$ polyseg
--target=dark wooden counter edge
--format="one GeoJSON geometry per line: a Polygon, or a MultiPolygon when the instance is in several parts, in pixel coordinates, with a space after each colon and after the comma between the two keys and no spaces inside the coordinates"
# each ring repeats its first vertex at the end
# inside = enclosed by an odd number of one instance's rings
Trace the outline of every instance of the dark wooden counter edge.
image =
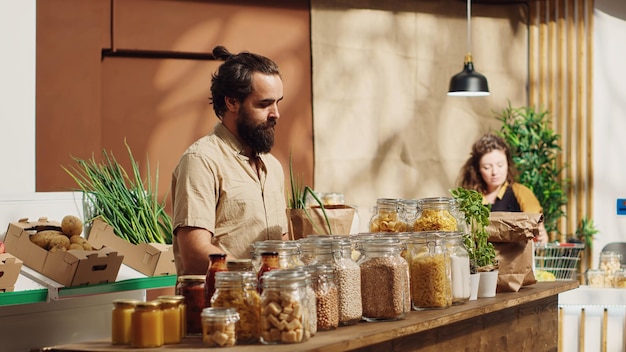
{"type": "MultiPolygon", "coordinates": [[[[411,311],[404,320],[370,323],[363,322],[353,326],[341,327],[332,331],[322,331],[305,343],[297,344],[297,351],[345,351],[368,346],[431,329],[531,302],[541,300],[578,287],[578,281],[559,281],[555,282],[542,282],[524,287],[518,292],[507,292],[499,293],[493,298],[483,298],[446,309],[440,310],[411,311]]],[[[60,352],[65,351],[126,351],[134,349],[127,346],[112,346],[109,340],[97,341],[45,347],[42,351],[60,352]]],[[[142,351],[159,351],[163,350],[184,351],[206,348],[201,343],[200,337],[187,337],[181,344],[164,346],[156,349],[135,349],[142,351]]],[[[236,348],[237,352],[243,352],[252,351],[256,352],[269,351],[275,352],[286,351],[293,351],[296,345],[274,345],[268,346],[258,344],[254,345],[241,345],[236,348]]]]}

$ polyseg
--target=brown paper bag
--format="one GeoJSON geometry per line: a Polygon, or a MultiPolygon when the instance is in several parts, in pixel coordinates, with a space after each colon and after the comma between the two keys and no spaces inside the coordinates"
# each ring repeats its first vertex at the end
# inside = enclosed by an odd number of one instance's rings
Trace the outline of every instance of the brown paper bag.
{"type": "MultiPolygon", "coordinates": [[[[290,238],[295,240],[315,234],[328,234],[328,226],[324,218],[324,215],[320,207],[311,207],[304,209],[286,209],[287,213],[290,238]]],[[[349,235],[354,217],[355,212],[355,208],[347,205],[325,205],[324,209],[328,217],[331,227],[332,235],[349,235]]]]}
{"type": "Polygon", "coordinates": [[[522,286],[531,285],[537,282],[532,269],[533,265],[533,238],[538,235],[538,225],[543,219],[543,215],[537,213],[511,212],[492,212],[490,215],[490,223],[486,230],[489,235],[488,239],[495,247],[499,273],[497,287],[497,292],[517,292],[522,286]]]}

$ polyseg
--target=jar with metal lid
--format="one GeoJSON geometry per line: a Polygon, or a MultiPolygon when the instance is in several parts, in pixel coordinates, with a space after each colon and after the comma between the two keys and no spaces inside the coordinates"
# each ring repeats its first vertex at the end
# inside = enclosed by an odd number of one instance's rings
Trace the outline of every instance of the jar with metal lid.
{"type": "Polygon", "coordinates": [[[131,334],[131,316],[135,309],[135,307],[139,300],[125,299],[113,299],[111,340],[113,345],[119,345],[130,344],[131,334]]]}
{"type": "Polygon", "coordinates": [[[444,238],[447,251],[450,258],[451,291],[452,295],[452,305],[462,304],[469,300],[470,294],[470,263],[468,251],[467,251],[463,241],[463,232],[440,232],[441,236],[444,238]]]}
{"type": "Polygon", "coordinates": [[[163,314],[161,310],[161,302],[154,300],[153,301],[141,302],[136,303],[135,309],[131,315],[131,333],[130,346],[134,348],[161,347],[164,343],[163,328],[163,314]]]}
{"type": "Polygon", "coordinates": [[[406,230],[398,212],[398,199],[386,198],[378,198],[376,203],[375,212],[371,218],[369,224],[369,228],[370,232],[402,232],[406,230]]]}
{"type": "Polygon", "coordinates": [[[308,329],[309,323],[307,319],[307,305],[306,274],[304,270],[277,270],[264,276],[261,309],[261,343],[266,344],[281,344],[300,343],[306,341],[310,336],[308,329]]]}
{"type": "Polygon", "coordinates": [[[359,265],[352,259],[352,241],[348,238],[337,238],[332,241],[333,258],[332,265],[335,276],[335,281],[338,291],[338,313],[339,325],[352,325],[361,321],[362,313],[361,290],[361,274],[359,265]]]}
{"type": "Polygon", "coordinates": [[[231,347],[236,345],[237,341],[237,337],[236,324],[239,319],[239,315],[235,308],[213,307],[208,308],[204,308],[201,313],[202,331],[202,339],[204,346],[211,347],[231,347]]]}
{"type": "Polygon", "coordinates": [[[205,296],[205,275],[184,275],[178,277],[175,289],[176,295],[181,295],[185,297],[185,304],[186,332],[190,335],[198,335],[202,333],[202,326],[200,316],[202,310],[206,307],[205,296]]]}
{"type": "MultiPolygon", "coordinates": [[[[444,239],[438,232],[418,232],[411,235],[408,243],[411,293],[411,297],[413,309],[417,310],[441,308],[446,308],[450,307],[452,303],[451,280],[450,260],[444,239]]],[[[469,270],[469,261],[467,266],[469,270]]]]}
{"type": "Polygon", "coordinates": [[[398,199],[398,208],[399,216],[404,225],[402,231],[412,231],[414,223],[417,217],[418,211],[418,199],[398,199]]]}
{"type": "Polygon", "coordinates": [[[186,312],[185,297],[181,295],[161,295],[157,297],[157,300],[173,300],[178,302],[179,316],[180,322],[179,320],[181,335],[183,337],[185,337],[187,333],[186,328],[186,312]]]}
{"type": "Polygon", "coordinates": [[[170,344],[176,344],[181,342],[183,335],[184,337],[181,322],[181,314],[180,307],[181,301],[176,299],[171,299],[161,298],[157,299],[161,304],[161,309],[163,317],[163,344],[167,345],[170,344]]]}
{"type": "Polygon", "coordinates": [[[216,291],[212,298],[211,307],[235,308],[239,315],[239,319],[236,324],[237,338],[238,343],[242,343],[249,344],[258,342],[260,331],[260,296],[256,289],[256,275],[250,271],[238,271],[234,272],[220,272],[216,273],[216,291]]]}
{"type": "Polygon", "coordinates": [[[454,217],[458,210],[456,208],[456,199],[449,197],[434,197],[430,198],[424,198],[418,199],[418,213],[413,228],[414,231],[458,231],[458,219],[454,217]]]}
{"type": "Polygon", "coordinates": [[[333,267],[327,264],[314,264],[314,268],[311,272],[311,277],[312,287],[315,294],[316,306],[317,328],[318,331],[332,330],[337,328],[339,325],[338,298],[338,291],[335,282],[333,267]]]}
{"type": "Polygon", "coordinates": [[[367,321],[378,321],[403,319],[408,311],[407,309],[409,276],[407,261],[400,256],[401,244],[399,239],[387,238],[378,238],[364,239],[362,243],[364,254],[358,262],[361,273],[361,292],[363,312],[362,317],[367,321]]]}
{"type": "Polygon", "coordinates": [[[300,244],[294,240],[266,240],[264,241],[257,241],[252,244],[252,251],[251,255],[253,266],[256,272],[259,271],[261,264],[261,253],[266,252],[275,252],[278,254],[279,262],[279,269],[286,269],[293,268],[304,265],[300,259],[300,244]]]}
{"type": "Polygon", "coordinates": [[[215,273],[220,272],[227,271],[226,260],[226,253],[210,253],[209,256],[209,266],[205,278],[205,308],[210,306],[211,299],[215,291],[215,273]]]}

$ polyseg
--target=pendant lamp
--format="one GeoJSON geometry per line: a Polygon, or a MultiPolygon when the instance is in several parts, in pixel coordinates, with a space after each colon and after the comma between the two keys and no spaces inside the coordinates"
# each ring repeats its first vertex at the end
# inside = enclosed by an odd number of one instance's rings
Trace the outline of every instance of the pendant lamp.
{"type": "Polygon", "coordinates": [[[449,86],[448,96],[463,96],[467,97],[486,96],[490,94],[486,77],[474,70],[471,52],[471,0],[467,0],[467,38],[468,54],[465,56],[464,67],[462,71],[451,78],[449,86]]]}

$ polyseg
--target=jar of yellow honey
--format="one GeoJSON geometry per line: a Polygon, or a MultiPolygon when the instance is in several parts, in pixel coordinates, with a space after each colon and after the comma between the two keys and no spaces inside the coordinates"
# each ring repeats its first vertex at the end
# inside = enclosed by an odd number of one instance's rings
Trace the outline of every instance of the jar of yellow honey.
{"type": "Polygon", "coordinates": [[[159,347],[163,345],[164,340],[163,331],[163,313],[161,309],[161,302],[157,300],[152,300],[154,301],[139,302],[135,305],[135,309],[131,316],[131,334],[130,345],[134,348],[159,347]]]}
{"type": "Polygon", "coordinates": [[[131,332],[131,316],[135,309],[136,304],[141,301],[129,299],[116,299],[113,301],[112,318],[112,331],[111,336],[112,344],[117,345],[130,344],[131,332]]]}
{"type": "Polygon", "coordinates": [[[158,300],[161,302],[161,309],[163,317],[163,344],[176,344],[181,342],[183,335],[181,320],[181,312],[180,308],[181,300],[173,299],[167,299],[163,298],[158,300]]]}
{"type": "Polygon", "coordinates": [[[181,328],[181,337],[185,337],[187,333],[186,330],[186,314],[185,297],[181,295],[162,295],[157,297],[157,300],[173,300],[178,302],[178,307],[180,314],[179,313],[181,328]]]}

